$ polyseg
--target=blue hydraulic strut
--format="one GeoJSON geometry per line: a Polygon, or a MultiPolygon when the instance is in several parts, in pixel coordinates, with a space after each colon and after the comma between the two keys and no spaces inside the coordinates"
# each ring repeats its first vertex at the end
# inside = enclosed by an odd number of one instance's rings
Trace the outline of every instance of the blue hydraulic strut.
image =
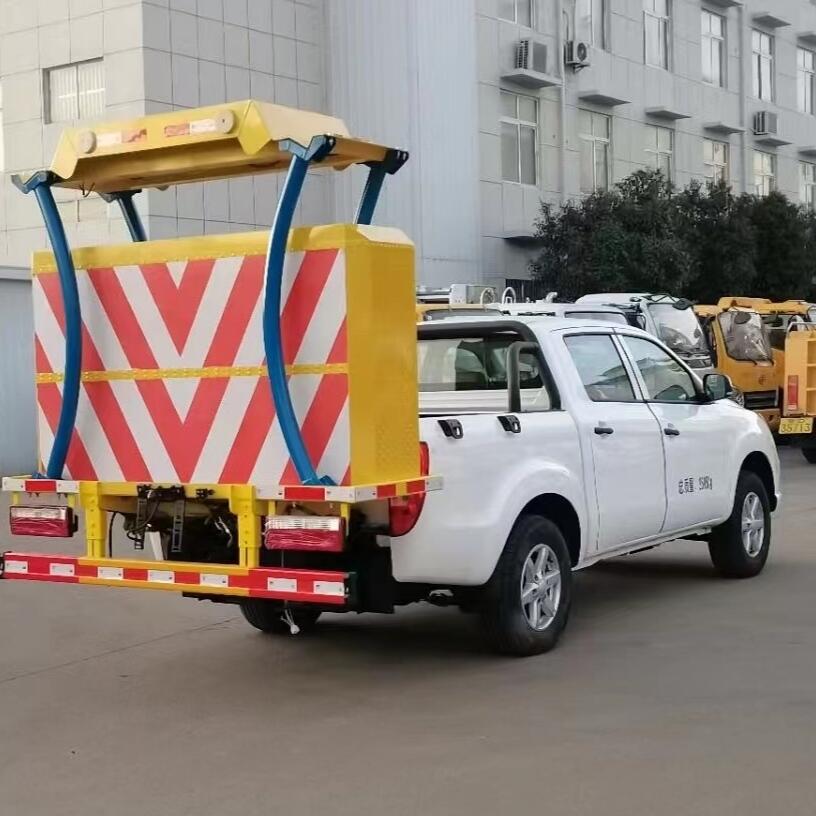
{"type": "Polygon", "coordinates": [[[318,476],[304,443],[287,384],[283,352],[280,317],[283,271],[288,234],[310,162],[321,161],[334,147],[335,139],[325,136],[314,137],[307,149],[290,141],[280,142],[280,148],[293,154],[271,230],[266,259],[263,331],[266,361],[273,399],[282,434],[291,458],[302,484],[306,485],[333,484],[329,478],[318,476]]]}
{"type": "Polygon", "coordinates": [[[147,239],[143,224],[134,203],[133,196],[141,190],[129,190],[115,193],[100,193],[100,196],[106,201],[110,203],[114,201],[118,202],[123,216],[128,228],[131,238],[135,242],[145,242],[147,239]]]}
{"type": "Polygon", "coordinates": [[[62,399],[58,423],[45,475],[49,479],[62,479],[67,454],[75,424],[79,394],[82,360],[81,325],[81,312],[75,271],[64,228],[53,196],[52,185],[56,179],[50,172],[43,171],[35,174],[25,182],[18,176],[12,177],[13,183],[25,193],[33,192],[40,208],[55,258],[58,272],[65,315],[65,362],[62,399]]]}
{"type": "Polygon", "coordinates": [[[370,167],[355,219],[355,223],[361,225],[370,225],[373,217],[386,174],[395,174],[408,159],[408,152],[401,150],[389,149],[382,161],[369,163],[370,167]]]}

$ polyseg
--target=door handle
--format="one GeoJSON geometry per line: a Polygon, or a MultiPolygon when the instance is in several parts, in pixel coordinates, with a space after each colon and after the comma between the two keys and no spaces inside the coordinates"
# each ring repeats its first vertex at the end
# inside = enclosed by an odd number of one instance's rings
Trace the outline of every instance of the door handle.
{"type": "Polygon", "coordinates": [[[594,428],[594,433],[597,435],[610,435],[614,433],[614,429],[610,427],[606,426],[598,426],[594,428]]]}
{"type": "Polygon", "coordinates": [[[677,429],[672,427],[665,427],[663,431],[666,436],[679,436],[681,432],[677,429]]]}

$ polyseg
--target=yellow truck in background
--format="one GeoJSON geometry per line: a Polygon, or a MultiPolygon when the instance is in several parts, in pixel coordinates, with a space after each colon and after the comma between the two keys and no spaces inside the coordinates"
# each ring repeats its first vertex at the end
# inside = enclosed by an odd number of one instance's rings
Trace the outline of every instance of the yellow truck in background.
{"type": "Polygon", "coordinates": [[[763,298],[729,296],[721,298],[716,307],[697,307],[698,314],[708,312],[707,325],[717,349],[717,366],[720,371],[729,375],[746,394],[746,407],[764,412],[772,430],[800,449],[808,463],[816,464],[816,436],[814,432],[814,418],[816,414],[816,306],[804,300],[773,301],[763,298]],[[778,419],[774,422],[769,390],[775,390],[778,419]],[[756,331],[758,321],[762,324],[762,333],[756,331]]]}

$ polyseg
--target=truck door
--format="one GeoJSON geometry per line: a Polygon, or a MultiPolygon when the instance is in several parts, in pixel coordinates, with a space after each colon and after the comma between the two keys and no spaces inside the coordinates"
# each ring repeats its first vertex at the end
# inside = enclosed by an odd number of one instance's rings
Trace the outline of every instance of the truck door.
{"type": "Polygon", "coordinates": [[[668,503],[664,532],[675,532],[719,518],[728,506],[731,486],[726,475],[735,472],[730,462],[731,452],[726,448],[728,416],[722,405],[702,403],[693,377],[680,363],[658,344],[648,339],[622,335],[620,340],[641,380],[641,387],[651,409],[660,425],[666,465],[666,492],[668,503]]]}
{"type": "Polygon", "coordinates": [[[664,463],[660,427],[648,406],[638,397],[630,375],[612,336],[607,333],[581,333],[566,335],[565,342],[583,387],[579,391],[581,401],[575,413],[584,455],[586,484],[596,487],[599,532],[595,548],[599,551],[609,550],[660,533],[666,508],[664,463]]]}

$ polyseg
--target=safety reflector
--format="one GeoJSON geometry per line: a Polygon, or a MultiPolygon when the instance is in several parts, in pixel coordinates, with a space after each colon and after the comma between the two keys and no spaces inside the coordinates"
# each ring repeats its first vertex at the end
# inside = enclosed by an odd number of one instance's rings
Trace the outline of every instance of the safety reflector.
{"type": "Polygon", "coordinates": [[[790,375],[787,379],[787,408],[792,411],[799,411],[799,379],[798,375],[790,375]]]}
{"type": "Polygon", "coordinates": [[[343,551],[345,526],[342,517],[296,516],[272,516],[267,519],[265,530],[264,543],[267,549],[274,550],[339,552],[343,551]]]}
{"type": "Polygon", "coordinates": [[[71,537],[75,531],[73,513],[72,509],[66,506],[34,506],[12,505],[9,511],[9,522],[12,535],[60,537],[71,537]]]}

